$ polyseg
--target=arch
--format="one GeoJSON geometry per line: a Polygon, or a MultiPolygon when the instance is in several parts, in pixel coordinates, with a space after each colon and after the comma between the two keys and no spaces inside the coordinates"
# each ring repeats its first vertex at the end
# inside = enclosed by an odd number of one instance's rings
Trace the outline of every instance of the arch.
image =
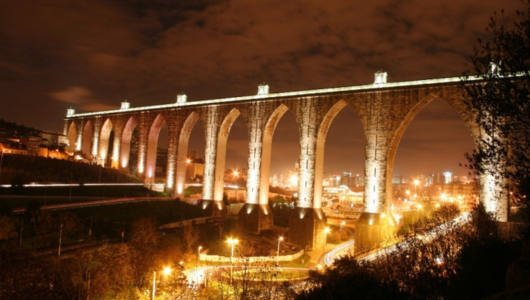
{"type": "Polygon", "coordinates": [[[81,147],[80,149],[84,155],[90,156],[92,147],[94,130],[94,125],[92,121],[91,120],[87,120],[83,129],[81,147]]]}
{"type": "MultiPolygon", "coordinates": [[[[459,116],[469,130],[475,144],[476,145],[478,138],[478,126],[472,122],[472,118],[470,114],[463,109],[459,109],[456,103],[459,98],[449,98],[439,97],[438,95],[431,93],[416,103],[408,112],[402,120],[402,121],[396,129],[390,140],[387,157],[385,186],[387,191],[391,191],[392,185],[392,177],[398,146],[402,138],[404,133],[416,116],[429,104],[435,99],[439,99],[449,104],[452,108],[459,116]]],[[[386,195],[385,204],[390,206],[392,194],[389,192],[386,195]]]]}
{"type": "Polygon", "coordinates": [[[279,122],[282,117],[289,109],[285,104],[280,104],[273,112],[267,121],[263,135],[262,151],[260,180],[259,187],[260,187],[259,204],[267,204],[268,202],[269,193],[271,161],[272,151],[272,141],[275,130],[279,122]]]}
{"type": "Polygon", "coordinates": [[[131,140],[134,131],[137,126],[136,120],[132,115],[126,123],[123,130],[122,134],[119,159],[120,157],[120,167],[122,170],[128,168],[130,161],[131,140]]]}
{"type": "Polygon", "coordinates": [[[107,165],[107,161],[109,157],[109,146],[112,146],[112,143],[109,143],[110,138],[113,127],[113,123],[110,119],[106,119],[102,126],[99,138],[100,138],[98,154],[97,153],[96,163],[105,166],[107,165]]]}
{"type": "Polygon", "coordinates": [[[226,147],[229,133],[231,128],[233,124],[237,118],[241,113],[237,108],[233,108],[226,116],[220,126],[218,135],[218,139],[216,149],[216,160],[214,183],[214,200],[220,200],[223,198],[224,184],[224,177],[226,161],[226,147]]]}
{"type": "Polygon", "coordinates": [[[315,158],[314,179],[315,177],[314,187],[313,208],[321,208],[322,188],[322,184],[324,169],[324,156],[325,144],[327,133],[332,122],[337,115],[343,108],[347,106],[347,102],[343,100],[339,100],[330,108],[324,117],[319,127],[317,135],[315,158]]]}
{"type": "Polygon", "coordinates": [[[78,137],[77,125],[75,121],[72,121],[68,127],[67,133],[68,145],[67,149],[66,150],[73,153],[74,152],[77,150],[77,135],[78,137]]]}
{"type": "Polygon", "coordinates": [[[155,175],[156,163],[158,142],[160,130],[165,123],[165,119],[162,114],[158,114],[151,126],[148,135],[147,151],[145,167],[143,168],[146,170],[145,177],[146,182],[154,183],[155,175]]]}
{"type": "Polygon", "coordinates": [[[185,120],[179,136],[178,148],[177,153],[177,162],[175,180],[175,191],[176,195],[183,195],[185,187],[185,183],[187,170],[187,162],[188,148],[190,136],[193,129],[195,125],[199,119],[199,115],[195,112],[191,112],[185,120]]]}

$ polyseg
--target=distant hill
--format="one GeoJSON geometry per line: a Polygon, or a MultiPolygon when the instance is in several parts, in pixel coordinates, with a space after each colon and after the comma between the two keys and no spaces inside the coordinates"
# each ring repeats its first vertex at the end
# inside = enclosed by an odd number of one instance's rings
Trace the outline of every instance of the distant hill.
{"type": "Polygon", "coordinates": [[[10,122],[3,120],[5,119],[0,119],[0,130],[1,130],[8,134],[18,137],[23,136],[27,136],[38,135],[43,131],[31,127],[27,127],[23,125],[18,125],[14,122],[10,122]]]}
{"type": "Polygon", "coordinates": [[[141,182],[138,178],[129,175],[115,169],[105,168],[96,165],[44,157],[21,155],[4,155],[0,177],[0,184],[23,184],[31,182],[47,182],[68,183],[72,182],[79,183],[96,183],[101,181],[106,183],[125,182],[141,182]]]}

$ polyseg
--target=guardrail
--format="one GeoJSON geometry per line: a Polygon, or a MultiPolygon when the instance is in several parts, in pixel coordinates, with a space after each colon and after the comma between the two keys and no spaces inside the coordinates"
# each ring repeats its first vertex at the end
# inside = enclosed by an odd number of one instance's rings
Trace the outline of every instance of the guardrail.
{"type": "Polygon", "coordinates": [[[199,259],[200,261],[215,262],[219,262],[230,263],[231,261],[234,263],[249,263],[270,262],[283,261],[283,262],[287,261],[289,262],[297,259],[304,254],[304,249],[299,252],[291,255],[269,256],[263,256],[241,257],[229,257],[214,255],[200,254],[199,259]]]}

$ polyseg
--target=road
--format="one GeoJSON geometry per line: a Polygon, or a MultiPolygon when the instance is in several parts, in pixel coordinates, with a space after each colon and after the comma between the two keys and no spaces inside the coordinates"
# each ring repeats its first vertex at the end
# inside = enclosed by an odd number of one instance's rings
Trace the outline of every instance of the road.
{"type": "MultiPolygon", "coordinates": [[[[429,241],[439,236],[447,233],[448,231],[464,225],[471,220],[471,214],[468,212],[464,212],[454,219],[444,223],[432,229],[421,235],[417,236],[417,238],[429,241]]],[[[347,254],[351,251],[353,252],[354,240],[351,240],[343,244],[342,244],[328,252],[323,254],[320,260],[324,266],[331,266],[337,258],[347,254]]],[[[391,253],[400,249],[406,249],[412,245],[411,238],[398,243],[373,251],[359,258],[359,261],[372,261],[381,256],[391,253]]]]}

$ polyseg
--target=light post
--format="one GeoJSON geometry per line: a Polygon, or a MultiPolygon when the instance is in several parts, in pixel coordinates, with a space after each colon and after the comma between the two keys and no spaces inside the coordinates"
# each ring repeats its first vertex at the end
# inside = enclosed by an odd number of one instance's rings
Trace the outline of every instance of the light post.
{"type": "Polygon", "coordinates": [[[416,200],[417,198],[417,187],[419,183],[419,180],[415,179],[417,180],[414,180],[415,192],[414,196],[416,200]]]}
{"type": "Polygon", "coordinates": [[[325,251],[325,247],[327,246],[327,235],[330,231],[330,228],[328,227],[327,226],[324,230],[324,238],[323,251],[325,251]]]}
{"type": "Polygon", "coordinates": [[[234,249],[234,245],[238,243],[238,239],[228,238],[227,242],[231,245],[231,251],[230,268],[230,277],[231,285],[233,280],[232,274],[233,276],[233,259],[234,249]]]}
{"type": "Polygon", "coordinates": [[[276,264],[278,268],[279,262],[279,258],[280,242],[284,240],[283,236],[280,236],[278,239],[277,255],[277,262],[276,264]]]}
{"type": "MultiPolygon", "coordinates": [[[[156,299],[155,298],[156,288],[156,271],[153,271],[153,281],[152,296],[152,300],[156,299]]],[[[168,276],[171,272],[171,268],[167,267],[163,270],[164,275],[168,276]]]]}
{"type": "Polygon", "coordinates": [[[345,226],[345,221],[342,221],[340,224],[340,230],[339,237],[339,241],[342,242],[342,228],[344,224],[345,226]]]}
{"type": "Polygon", "coordinates": [[[63,227],[63,223],[61,223],[60,226],[59,238],[58,253],[58,257],[60,257],[61,253],[62,236],[63,227]]]}

